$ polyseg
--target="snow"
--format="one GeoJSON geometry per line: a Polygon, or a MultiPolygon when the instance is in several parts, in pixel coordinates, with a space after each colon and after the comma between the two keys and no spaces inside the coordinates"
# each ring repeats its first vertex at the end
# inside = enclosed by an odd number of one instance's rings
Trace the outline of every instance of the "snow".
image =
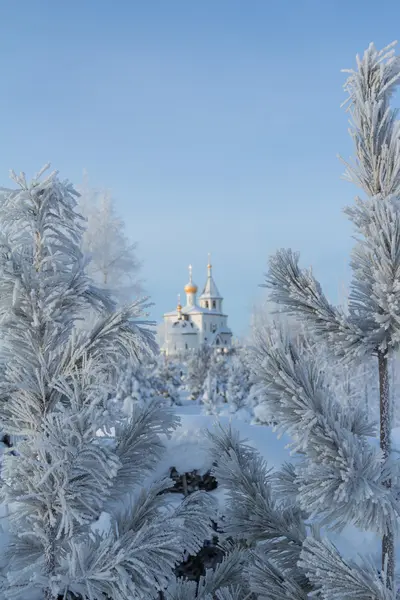
{"type": "Polygon", "coordinates": [[[218,457],[210,457],[208,453],[209,445],[204,433],[205,430],[213,431],[219,426],[226,428],[230,425],[240,433],[241,439],[248,441],[249,445],[257,449],[267,462],[270,467],[278,468],[286,461],[292,460],[287,446],[291,440],[285,435],[280,440],[270,427],[250,424],[232,415],[208,415],[200,414],[201,406],[196,404],[177,407],[177,413],[181,421],[180,425],[169,440],[165,440],[166,452],[157,470],[161,474],[167,474],[170,468],[174,467],[180,474],[196,470],[202,475],[211,468],[213,459],[218,457]]]}
{"type": "Polygon", "coordinates": [[[391,442],[392,440],[392,450],[395,452],[400,452],[400,427],[396,427],[392,429],[391,442]]]}
{"type": "MultiPolygon", "coordinates": [[[[289,451],[290,439],[286,434],[279,438],[272,428],[265,425],[252,424],[230,414],[208,415],[201,414],[201,405],[186,401],[184,405],[177,407],[177,413],[180,419],[180,425],[169,440],[165,440],[166,450],[157,470],[158,477],[168,475],[170,468],[174,467],[180,474],[196,470],[202,475],[212,467],[212,457],[208,453],[209,444],[204,434],[205,430],[213,431],[220,425],[225,428],[230,425],[239,432],[241,439],[258,450],[269,466],[278,469],[286,462],[292,462],[297,459],[289,451]]],[[[381,539],[374,533],[362,531],[352,525],[348,525],[339,533],[328,531],[323,532],[336,546],[344,557],[357,560],[358,556],[366,553],[375,559],[379,567],[381,539]]],[[[222,513],[225,499],[225,491],[220,487],[210,493],[217,499],[222,513]]],[[[400,427],[393,431],[393,447],[400,447],[400,427]]],[[[175,494],[174,501],[178,502],[182,498],[179,494],[175,494]]],[[[400,546],[397,553],[400,561],[400,546]]]]}

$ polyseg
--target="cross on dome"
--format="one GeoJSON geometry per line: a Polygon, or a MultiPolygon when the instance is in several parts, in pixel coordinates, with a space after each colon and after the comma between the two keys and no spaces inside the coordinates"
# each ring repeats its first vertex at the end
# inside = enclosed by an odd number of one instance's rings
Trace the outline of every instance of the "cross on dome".
{"type": "Polygon", "coordinates": [[[181,296],[182,295],[178,294],[178,299],[177,310],[179,313],[182,309],[181,300],[181,296]]]}
{"type": "Polygon", "coordinates": [[[193,294],[197,293],[198,288],[196,284],[194,282],[193,284],[192,275],[192,265],[189,265],[189,283],[185,286],[184,291],[188,294],[193,294]]]}

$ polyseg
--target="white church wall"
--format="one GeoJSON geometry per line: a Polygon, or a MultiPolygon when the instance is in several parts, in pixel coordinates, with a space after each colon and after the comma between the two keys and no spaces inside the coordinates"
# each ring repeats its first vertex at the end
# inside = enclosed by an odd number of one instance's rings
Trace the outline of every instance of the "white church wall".
{"type": "MultiPolygon", "coordinates": [[[[185,286],[186,300],[186,308],[193,308],[187,314],[184,309],[179,314],[180,306],[174,313],[164,315],[165,333],[164,350],[169,354],[180,354],[198,348],[202,343],[215,344],[217,331],[228,331],[227,316],[223,314],[222,309],[223,302],[211,274],[211,264],[208,263],[208,278],[204,288],[206,296],[205,298],[197,297],[197,287],[192,280],[192,270],[189,266],[189,283],[185,286]],[[188,335],[188,329],[184,326],[186,322],[190,329],[192,323],[194,332],[188,335]],[[200,312],[197,313],[196,306],[200,312]]],[[[221,348],[231,345],[231,335],[218,333],[221,348]]]]}

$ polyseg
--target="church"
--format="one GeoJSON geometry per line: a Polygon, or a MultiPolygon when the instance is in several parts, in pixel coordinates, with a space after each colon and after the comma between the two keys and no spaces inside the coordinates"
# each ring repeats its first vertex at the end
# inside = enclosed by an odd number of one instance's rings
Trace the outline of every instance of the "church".
{"type": "Polygon", "coordinates": [[[210,256],[207,267],[207,280],[201,294],[197,300],[198,287],[193,281],[191,265],[189,268],[189,281],[184,288],[186,296],[186,305],[182,306],[180,302],[180,296],[178,296],[178,304],[175,311],[164,314],[164,339],[163,352],[168,356],[178,355],[198,348],[204,343],[223,350],[231,346],[232,333],[227,324],[227,316],[223,312],[223,298],[219,292],[213,277],[210,256]]]}

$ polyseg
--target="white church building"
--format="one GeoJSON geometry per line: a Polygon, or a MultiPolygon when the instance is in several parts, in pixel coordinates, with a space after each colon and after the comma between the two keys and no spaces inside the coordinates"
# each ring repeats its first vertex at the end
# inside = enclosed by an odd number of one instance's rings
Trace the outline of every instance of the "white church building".
{"type": "Polygon", "coordinates": [[[175,311],[164,314],[164,337],[163,352],[168,356],[184,353],[191,350],[195,350],[203,344],[207,344],[223,350],[231,346],[232,333],[227,324],[227,316],[223,312],[223,298],[219,292],[212,275],[212,267],[210,257],[207,266],[208,273],[207,280],[201,294],[197,300],[198,287],[192,280],[192,267],[189,265],[189,281],[184,289],[186,296],[186,305],[182,306],[180,302],[180,296],[178,296],[178,304],[175,311]]]}

